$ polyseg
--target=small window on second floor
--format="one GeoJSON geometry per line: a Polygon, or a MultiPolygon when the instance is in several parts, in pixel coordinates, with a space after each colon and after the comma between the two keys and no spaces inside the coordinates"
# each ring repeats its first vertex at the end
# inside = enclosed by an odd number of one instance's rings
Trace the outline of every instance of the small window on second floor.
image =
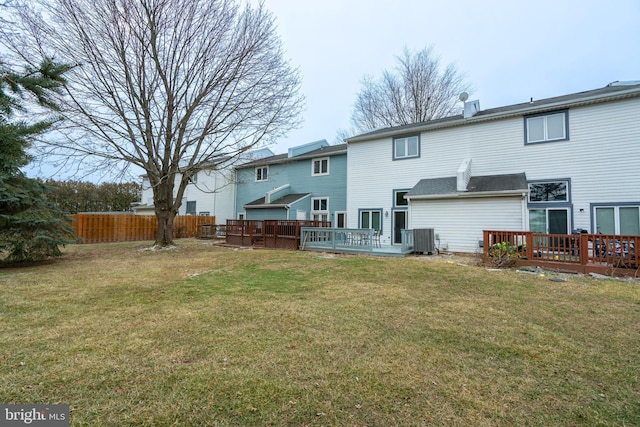
{"type": "Polygon", "coordinates": [[[260,167],[257,167],[255,171],[255,180],[258,181],[267,181],[268,179],[268,166],[264,166],[260,167]]]}
{"type": "Polygon", "coordinates": [[[312,162],[312,175],[315,176],[324,175],[328,175],[329,173],[329,159],[330,158],[326,157],[324,158],[314,159],[312,162]]]}
{"type": "Polygon", "coordinates": [[[525,143],[529,144],[556,141],[568,140],[568,111],[563,111],[544,114],[535,115],[525,117],[525,143]]]}
{"type": "Polygon", "coordinates": [[[394,207],[403,207],[408,206],[408,200],[403,197],[409,192],[406,190],[395,190],[394,193],[394,207]]]}
{"type": "Polygon", "coordinates": [[[395,138],[393,141],[393,158],[394,160],[419,157],[420,155],[420,140],[419,136],[415,135],[415,136],[404,137],[400,138],[395,138]]]}

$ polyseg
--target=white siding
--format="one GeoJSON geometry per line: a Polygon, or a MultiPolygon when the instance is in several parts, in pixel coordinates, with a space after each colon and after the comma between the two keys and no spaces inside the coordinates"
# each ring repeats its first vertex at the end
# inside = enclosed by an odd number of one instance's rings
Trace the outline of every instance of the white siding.
{"type": "Polygon", "coordinates": [[[209,215],[216,216],[216,222],[223,225],[227,219],[234,219],[234,189],[233,184],[230,180],[231,171],[219,171],[203,170],[198,173],[197,182],[188,184],[184,194],[182,205],[179,210],[179,214],[186,214],[186,209],[187,201],[196,201],[196,214],[203,212],[209,212],[209,215]]]}
{"type": "MultiPolygon", "coordinates": [[[[204,170],[198,173],[197,182],[188,184],[185,190],[181,207],[179,209],[178,214],[182,215],[186,214],[187,201],[196,201],[196,214],[208,211],[210,216],[215,216],[217,224],[224,224],[227,219],[234,219],[234,188],[231,170],[219,171],[204,170]]],[[[153,192],[146,177],[143,177],[141,203],[144,204],[153,205],[153,192]]],[[[154,214],[153,209],[140,211],[139,214],[154,214]]],[[[176,178],[176,187],[174,190],[174,198],[177,191],[177,186],[181,178],[180,174],[176,178]]]]}
{"type": "MultiPolygon", "coordinates": [[[[393,203],[392,194],[393,189],[410,189],[421,179],[447,177],[454,177],[463,159],[472,158],[471,175],[476,176],[518,173],[525,172],[528,180],[544,180],[569,179],[571,183],[571,228],[591,228],[590,203],[640,202],[640,98],[629,99],[569,109],[569,141],[524,145],[524,118],[519,117],[483,122],[421,133],[421,158],[392,161],[392,137],[348,144],[347,212],[348,227],[358,226],[358,210],[365,208],[381,208],[391,213],[393,203]]],[[[463,209],[459,215],[479,227],[481,218],[488,223],[481,228],[489,228],[491,216],[475,218],[480,213],[475,210],[467,215],[463,209]]],[[[384,217],[382,241],[389,242],[391,233],[391,214],[384,217]]],[[[414,208],[410,213],[409,223],[416,222],[412,216],[418,214],[414,208]]],[[[490,208],[492,202],[486,201],[478,205],[490,208]]],[[[521,213],[512,212],[520,222],[521,213]]],[[[445,216],[451,214],[443,210],[445,216]]]]}
{"type": "Polygon", "coordinates": [[[440,248],[455,252],[481,252],[478,242],[483,238],[482,230],[523,230],[522,207],[522,198],[516,197],[490,199],[486,198],[474,199],[434,200],[420,200],[412,203],[410,228],[433,228],[436,235],[438,235],[440,248]]]}

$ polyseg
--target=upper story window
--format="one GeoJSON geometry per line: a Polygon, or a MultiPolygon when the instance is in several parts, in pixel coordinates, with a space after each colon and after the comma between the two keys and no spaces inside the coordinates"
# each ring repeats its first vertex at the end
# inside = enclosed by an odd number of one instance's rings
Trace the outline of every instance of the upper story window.
{"type": "Polygon", "coordinates": [[[259,167],[256,167],[255,172],[255,180],[258,181],[267,181],[268,179],[268,166],[263,166],[259,167]]]}
{"type": "Polygon", "coordinates": [[[568,110],[563,111],[529,116],[525,116],[525,143],[529,144],[556,141],[568,140],[568,110]]]}
{"type": "Polygon", "coordinates": [[[395,138],[393,141],[393,158],[394,160],[410,158],[415,158],[420,156],[420,139],[418,135],[414,135],[416,136],[411,136],[399,138],[395,138]]]}
{"type": "Polygon", "coordinates": [[[539,182],[529,183],[529,203],[535,203],[562,202],[569,202],[569,188],[568,181],[551,181],[549,182],[539,182]]]}
{"type": "Polygon", "coordinates": [[[312,164],[312,175],[314,176],[329,175],[329,157],[313,159],[312,164]]]}
{"type": "Polygon", "coordinates": [[[189,179],[189,183],[196,184],[198,180],[198,172],[195,172],[189,179]]]}

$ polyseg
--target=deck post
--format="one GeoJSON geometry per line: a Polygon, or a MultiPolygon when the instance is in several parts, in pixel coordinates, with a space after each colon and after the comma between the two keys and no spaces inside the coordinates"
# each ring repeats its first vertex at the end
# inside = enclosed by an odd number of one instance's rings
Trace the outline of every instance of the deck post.
{"type": "Polygon", "coordinates": [[[525,233],[525,252],[527,259],[528,259],[532,260],[534,256],[532,255],[534,254],[533,247],[534,242],[533,241],[533,233],[529,231],[525,233]]]}
{"type": "Polygon", "coordinates": [[[588,243],[589,241],[588,234],[584,233],[579,235],[579,259],[580,265],[584,266],[588,263],[589,257],[588,243]]]}

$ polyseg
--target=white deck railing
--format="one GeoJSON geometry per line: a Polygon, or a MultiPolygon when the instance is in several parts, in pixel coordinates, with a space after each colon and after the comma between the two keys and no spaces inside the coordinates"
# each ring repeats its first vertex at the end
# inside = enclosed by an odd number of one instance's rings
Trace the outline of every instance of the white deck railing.
{"type": "MultiPolygon", "coordinates": [[[[300,237],[300,249],[312,249],[335,250],[354,252],[371,252],[382,248],[380,240],[380,236],[376,230],[370,229],[332,228],[302,227],[300,237]]],[[[413,249],[413,234],[412,230],[402,230],[402,244],[400,250],[403,253],[410,253],[413,249]]]]}

